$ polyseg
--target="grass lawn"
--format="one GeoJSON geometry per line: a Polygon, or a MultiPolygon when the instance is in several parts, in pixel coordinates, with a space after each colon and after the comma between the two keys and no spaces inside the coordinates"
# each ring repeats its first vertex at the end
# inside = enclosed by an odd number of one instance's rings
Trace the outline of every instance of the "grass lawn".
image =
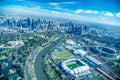
{"type": "Polygon", "coordinates": [[[71,54],[66,51],[55,51],[57,52],[53,53],[53,56],[57,58],[64,59],[70,58],[71,56],[71,54]]]}
{"type": "Polygon", "coordinates": [[[68,68],[72,69],[71,70],[80,66],[79,64],[75,62],[71,62],[70,64],[70,62],[67,64],[68,68]]]}
{"type": "Polygon", "coordinates": [[[2,56],[1,55],[0,60],[8,58],[6,56],[2,56]]]}
{"type": "Polygon", "coordinates": [[[113,61],[113,64],[116,66],[120,66],[120,63],[117,61],[113,61]]]}
{"type": "Polygon", "coordinates": [[[10,49],[5,49],[1,50],[0,54],[3,55],[4,54],[8,54],[10,51],[10,49]]]}
{"type": "Polygon", "coordinates": [[[114,60],[111,58],[106,58],[108,57],[104,58],[105,59],[111,63],[115,66],[120,66],[120,61],[118,60],[114,60]]]}
{"type": "Polygon", "coordinates": [[[104,80],[103,77],[99,76],[100,77],[96,77],[95,79],[92,80],[104,80]]]}

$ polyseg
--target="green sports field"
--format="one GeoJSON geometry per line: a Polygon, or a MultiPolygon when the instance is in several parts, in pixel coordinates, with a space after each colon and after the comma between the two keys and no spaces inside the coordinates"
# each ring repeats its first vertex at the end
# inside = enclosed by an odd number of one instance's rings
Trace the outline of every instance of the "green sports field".
{"type": "Polygon", "coordinates": [[[68,62],[66,63],[67,67],[71,69],[71,70],[80,66],[82,66],[75,61],[71,61],[73,62],[68,62]]]}
{"type": "Polygon", "coordinates": [[[104,80],[103,77],[99,76],[94,79],[92,80],[104,80]]]}
{"type": "Polygon", "coordinates": [[[64,59],[71,58],[71,54],[66,51],[57,51],[53,53],[53,56],[57,58],[64,59]]]}

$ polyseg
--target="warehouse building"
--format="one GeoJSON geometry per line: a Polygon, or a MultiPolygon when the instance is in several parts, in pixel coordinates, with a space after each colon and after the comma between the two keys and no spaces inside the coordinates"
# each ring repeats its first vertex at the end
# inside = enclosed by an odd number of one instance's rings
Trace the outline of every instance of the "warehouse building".
{"type": "Polygon", "coordinates": [[[98,66],[102,64],[102,63],[93,57],[91,56],[86,56],[86,57],[85,61],[89,64],[93,66],[98,66]]]}

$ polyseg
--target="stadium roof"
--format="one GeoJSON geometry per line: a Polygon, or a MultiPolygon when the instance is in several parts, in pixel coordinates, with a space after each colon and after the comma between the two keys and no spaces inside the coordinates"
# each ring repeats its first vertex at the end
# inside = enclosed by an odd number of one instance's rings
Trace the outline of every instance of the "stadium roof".
{"type": "Polygon", "coordinates": [[[86,75],[89,71],[89,66],[83,62],[78,59],[71,59],[67,60],[62,63],[61,64],[62,69],[63,68],[65,72],[73,76],[84,75],[86,75]],[[74,62],[75,62],[75,63],[74,64],[74,62]]]}

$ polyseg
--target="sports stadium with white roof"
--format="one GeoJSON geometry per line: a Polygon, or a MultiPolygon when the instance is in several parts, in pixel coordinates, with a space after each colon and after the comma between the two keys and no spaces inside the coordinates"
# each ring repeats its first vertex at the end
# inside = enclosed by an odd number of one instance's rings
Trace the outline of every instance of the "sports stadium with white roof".
{"type": "Polygon", "coordinates": [[[65,60],[65,61],[61,63],[61,66],[62,68],[65,72],[66,73],[72,76],[74,76],[74,77],[87,75],[90,71],[89,70],[89,66],[85,63],[82,61],[78,59],[68,59],[70,60],[65,60]]]}

